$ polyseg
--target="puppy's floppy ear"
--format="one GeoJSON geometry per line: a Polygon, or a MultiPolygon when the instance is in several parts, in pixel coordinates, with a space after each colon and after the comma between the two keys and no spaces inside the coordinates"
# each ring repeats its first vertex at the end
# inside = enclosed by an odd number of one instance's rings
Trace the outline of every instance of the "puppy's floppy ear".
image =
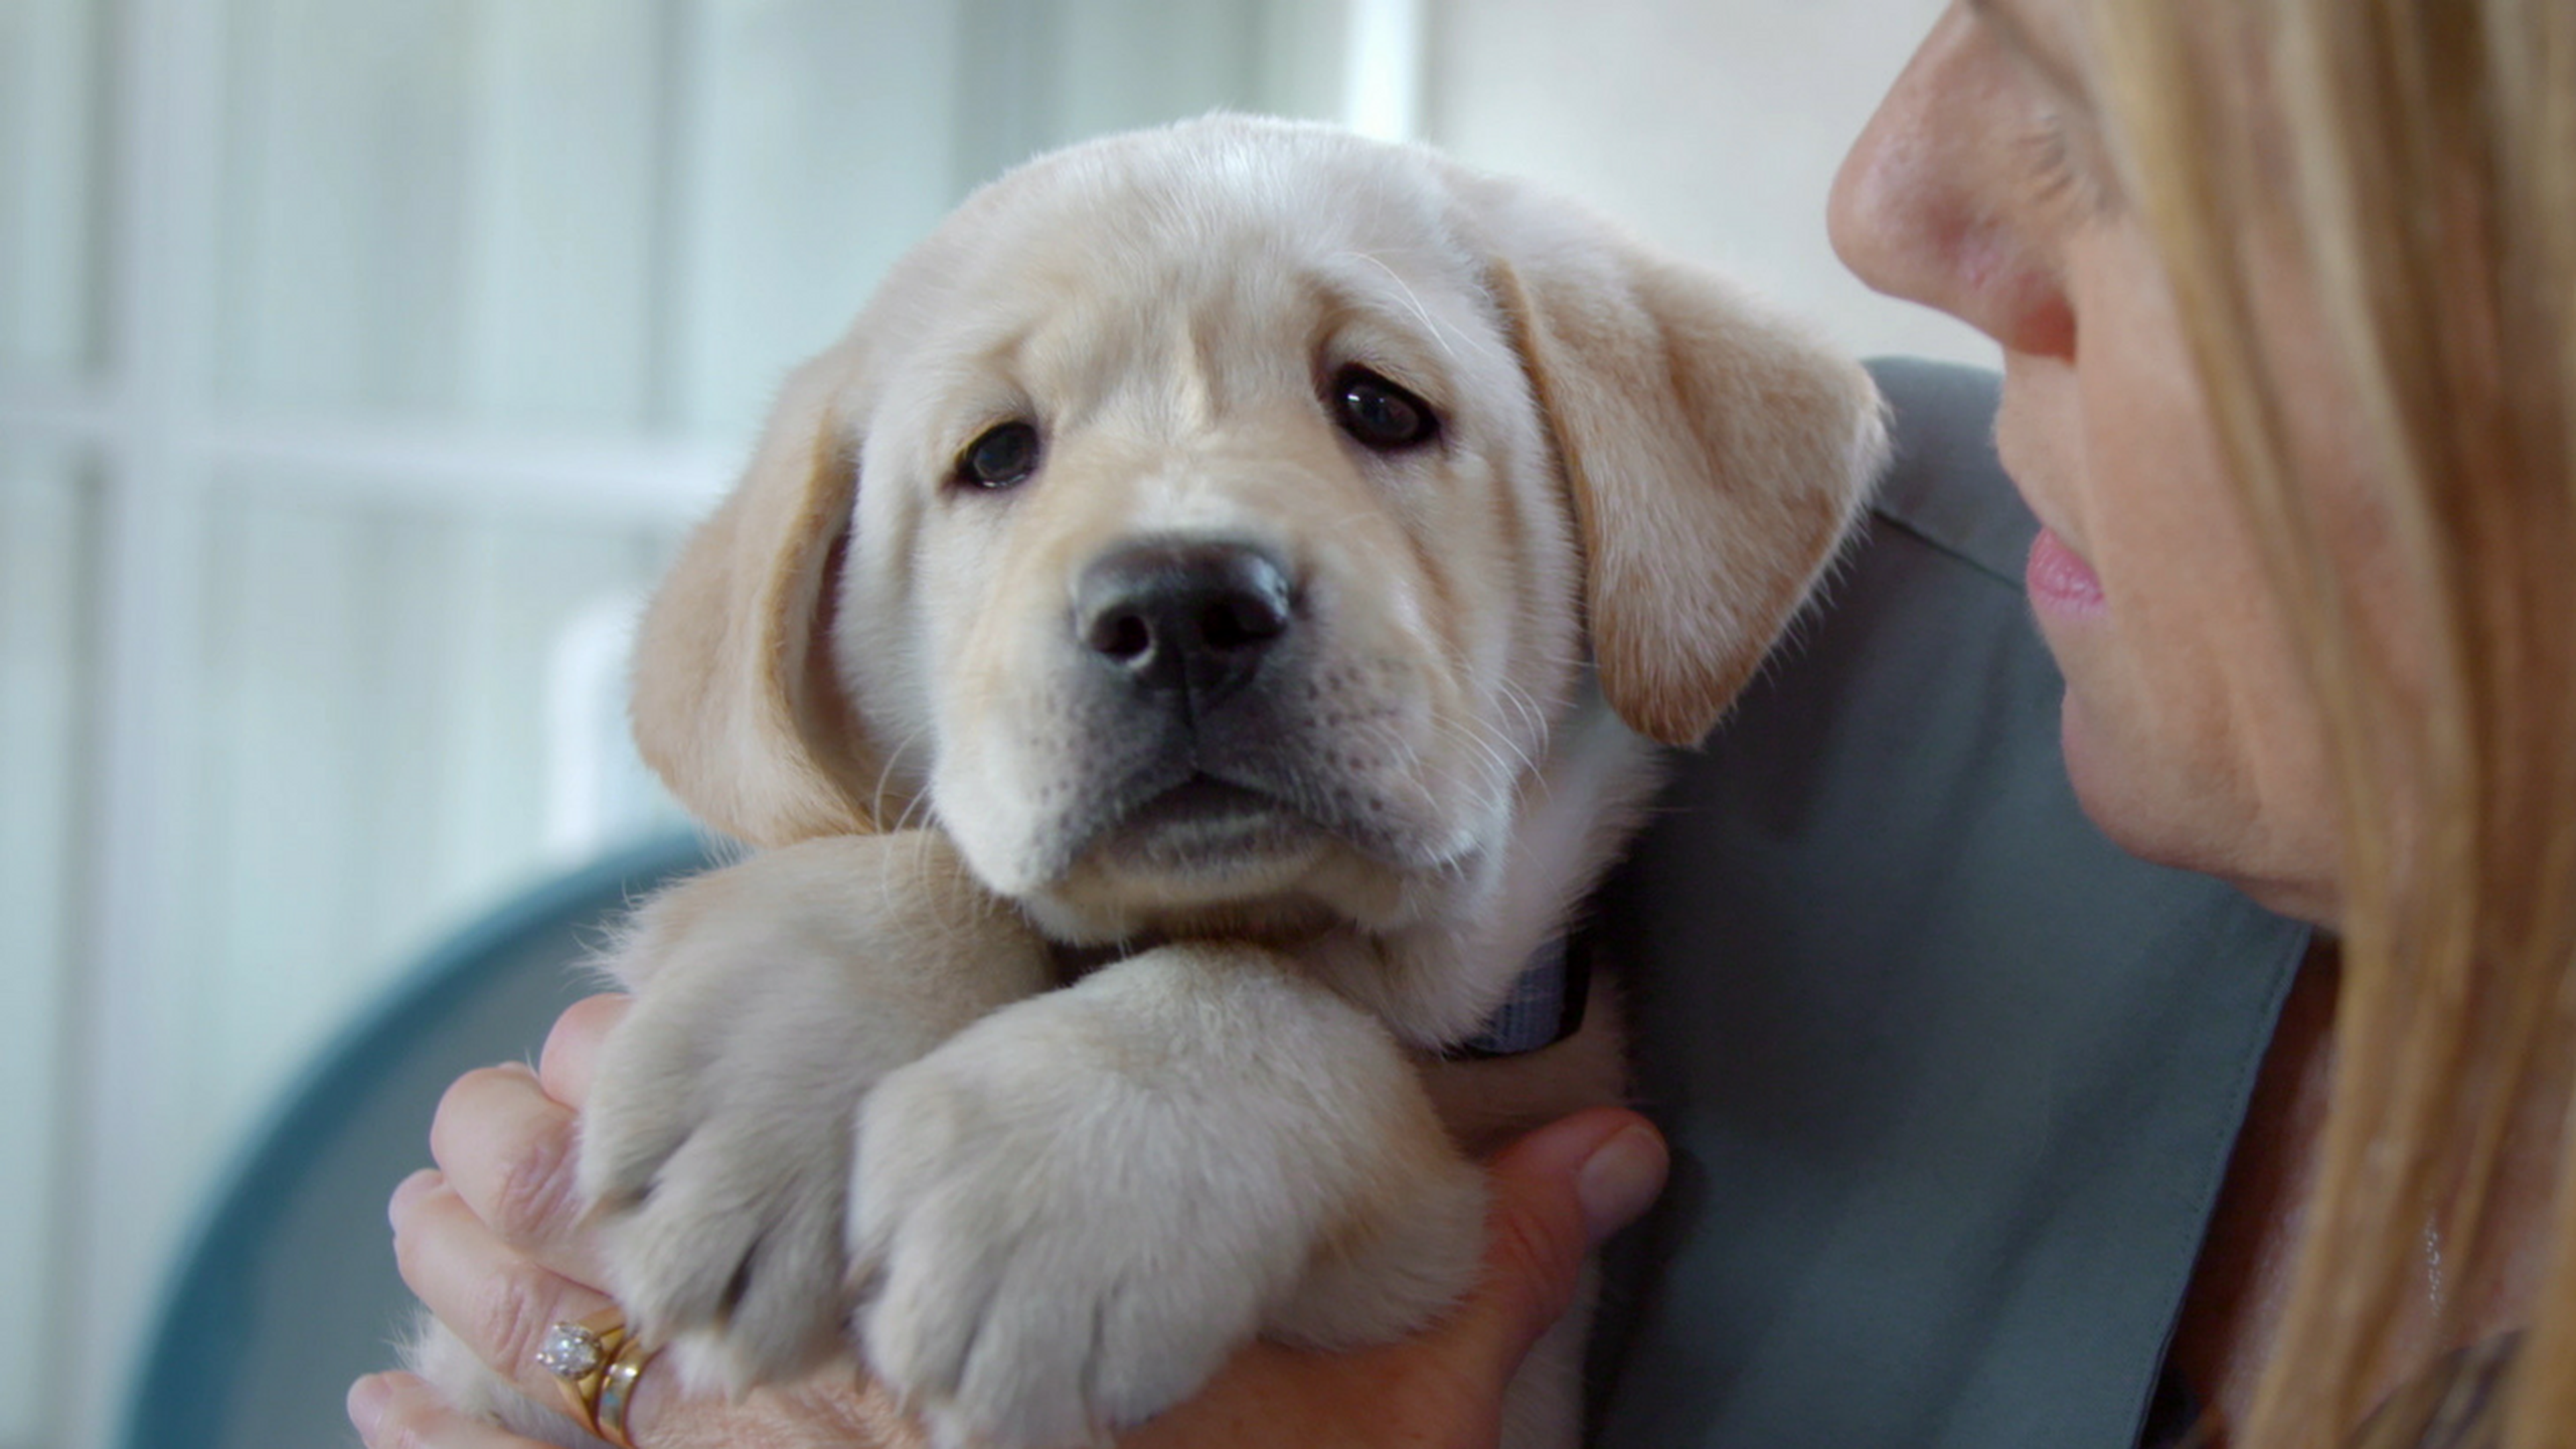
{"type": "Polygon", "coordinates": [[[1694,744],[1713,727],[1827,565],[1886,456],[1883,408],[1867,373],[1709,272],[1653,250],[1556,201],[1486,177],[1465,183],[1489,228],[1493,288],[1558,449],[1584,550],[1588,632],[1604,697],[1633,730],[1666,744],[1694,744]]]}
{"type": "Polygon", "coordinates": [[[788,380],[744,478],[720,507],[694,531],[646,610],[636,646],[632,720],[640,752],[693,814],[727,835],[764,847],[873,828],[865,804],[879,771],[831,662],[830,620],[855,497],[857,455],[836,422],[834,402],[850,384],[856,359],[847,343],[804,365],[788,380]]]}

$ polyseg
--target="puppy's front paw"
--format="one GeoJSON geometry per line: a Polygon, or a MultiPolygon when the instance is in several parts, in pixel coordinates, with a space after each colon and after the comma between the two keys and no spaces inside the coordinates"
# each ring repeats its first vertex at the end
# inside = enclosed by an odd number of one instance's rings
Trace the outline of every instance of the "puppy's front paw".
{"type": "MultiPolygon", "coordinates": [[[[1076,987],[1006,1009],[884,1080],[862,1107],[851,1250],[872,1297],[862,1311],[863,1339],[873,1371],[927,1421],[942,1444],[1034,1449],[1094,1443],[1189,1396],[1235,1351],[1296,1300],[1314,1265],[1349,1240],[1386,1240],[1381,1219],[1421,1209],[1473,1249],[1482,1205],[1480,1178],[1450,1154],[1396,1051],[1375,1025],[1317,988],[1191,948],[1168,948],[1109,969],[1076,987]]],[[[1439,1297],[1414,1303],[1411,1325],[1464,1285],[1463,1259],[1442,1268],[1439,1297]]]]}
{"type": "Polygon", "coordinates": [[[1234,1161],[1185,1102],[1160,1101],[1092,1072],[1051,1073],[1019,1032],[1005,1032],[891,1075],[865,1109],[854,1249],[877,1290],[864,1318],[864,1343],[876,1374],[928,1420],[943,1446],[973,1443],[1040,1449],[1091,1443],[1184,1397],[1254,1331],[1262,1308],[1296,1266],[1301,1236],[1264,1206],[1283,1195],[1253,1146],[1232,1144],[1253,1160],[1234,1161]]]}
{"type": "Polygon", "coordinates": [[[607,1042],[584,1116],[580,1182],[602,1225],[611,1289],[641,1333],[669,1344],[684,1379],[696,1388],[733,1390],[796,1376],[845,1351],[851,1299],[844,1249],[853,1139],[860,1099],[888,1071],[919,1056],[971,1019],[1044,986],[1045,954],[1013,921],[969,911],[933,924],[885,921],[885,899],[930,909],[917,884],[873,878],[861,867],[884,864],[885,846],[835,842],[785,849],[688,885],[648,910],[620,968],[641,984],[632,1009],[607,1042]]]}
{"type": "Polygon", "coordinates": [[[852,1134],[860,1095],[900,1057],[896,1044],[872,1041],[858,1006],[802,972],[771,962],[758,980],[724,1002],[680,1002],[647,994],[610,1041],[584,1123],[583,1184],[601,1220],[612,1291],[641,1331],[672,1343],[674,1361],[692,1387],[739,1389],[801,1373],[842,1348],[848,1308],[842,1243],[852,1134]]]}

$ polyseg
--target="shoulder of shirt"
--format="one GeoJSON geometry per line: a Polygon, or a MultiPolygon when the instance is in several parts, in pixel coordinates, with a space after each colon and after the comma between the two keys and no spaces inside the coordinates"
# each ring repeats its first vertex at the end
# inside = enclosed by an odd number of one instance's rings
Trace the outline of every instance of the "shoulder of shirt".
{"type": "Polygon", "coordinates": [[[2019,592],[2024,560],[2038,527],[2001,467],[1994,445],[1994,422],[2000,394],[2000,378],[1990,370],[1915,358],[1880,358],[1867,364],[1891,410],[1891,459],[1872,497],[1873,521],[1913,537],[2019,592]]]}

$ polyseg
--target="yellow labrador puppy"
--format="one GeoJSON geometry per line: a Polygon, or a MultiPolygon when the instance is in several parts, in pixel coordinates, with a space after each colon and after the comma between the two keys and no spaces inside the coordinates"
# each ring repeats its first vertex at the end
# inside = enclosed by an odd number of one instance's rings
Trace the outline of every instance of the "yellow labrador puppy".
{"type": "MultiPolygon", "coordinates": [[[[1578,989],[1508,1056],[1457,1060],[1517,990],[1559,995],[1567,918],[1639,817],[1654,742],[1693,743],[1713,725],[1832,555],[1883,449],[1877,399],[1863,372],[1720,283],[1522,186],[1326,128],[1222,116],[1055,153],[982,190],[896,267],[846,338],[793,375],[741,487],[691,540],[643,627],[634,717],[647,757],[702,819],[759,852],[652,901],[615,957],[638,1002],[607,1048],[581,1151],[622,1304],[699,1381],[735,1385],[811,1371],[851,1348],[941,1444],[1082,1445],[1184,1398],[1250,1336],[1354,1346],[1420,1327],[1467,1287],[1481,1247],[1480,1148],[1621,1090],[1613,1013],[1578,989]]],[[[1515,1393],[1513,1443],[1572,1443],[1576,1324],[1533,1360],[1515,1393]]]]}

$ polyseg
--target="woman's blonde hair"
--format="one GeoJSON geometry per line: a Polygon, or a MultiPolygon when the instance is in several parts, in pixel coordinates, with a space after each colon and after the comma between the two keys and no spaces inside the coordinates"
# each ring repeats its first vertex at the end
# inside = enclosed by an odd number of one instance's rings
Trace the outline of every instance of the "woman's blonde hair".
{"type": "Polygon", "coordinates": [[[2310,1447],[2341,1442],[2394,1365],[2390,1326],[2425,1288],[2427,1235],[2441,1243],[2450,1280],[2496,1268],[2500,1248],[2483,1224],[2510,1137],[2546,1130],[2558,1164],[2547,1259],[2505,1408],[2515,1449],[2576,1446],[2576,1175],[2565,1089],[2576,1029],[2576,357],[2576,0],[2092,0],[2094,67],[2121,180],[2162,255],[2240,493],[2309,663],[2340,785],[2344,962],[2325,1160],[2290,1305],[2246,1443],[2310,1447]],[[2318,319],[2368,467],[2364,479],[2300,477],[2272,318],[2286,306],[2318,319]],[[2351,578],[2355,524],[2381,531],[2396,578],[2351,578]]]}

